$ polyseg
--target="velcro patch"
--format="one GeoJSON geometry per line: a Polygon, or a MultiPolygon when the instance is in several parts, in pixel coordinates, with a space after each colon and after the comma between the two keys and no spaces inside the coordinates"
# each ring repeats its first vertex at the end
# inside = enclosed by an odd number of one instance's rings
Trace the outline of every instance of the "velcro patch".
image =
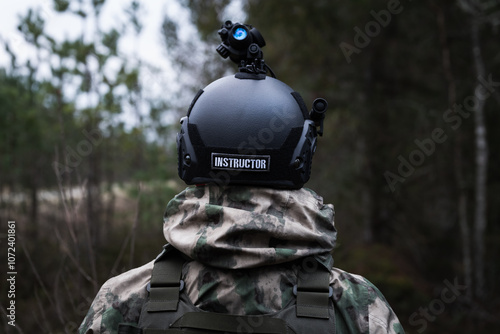
{"type": "Polygon", "coordinates": [[[211,164],[212,169],[232,170],[243,171],[247,171],[266,172],[270,170],[270,155],[244,155],[234,154],[216,153],[212,153],[211,164]]]}

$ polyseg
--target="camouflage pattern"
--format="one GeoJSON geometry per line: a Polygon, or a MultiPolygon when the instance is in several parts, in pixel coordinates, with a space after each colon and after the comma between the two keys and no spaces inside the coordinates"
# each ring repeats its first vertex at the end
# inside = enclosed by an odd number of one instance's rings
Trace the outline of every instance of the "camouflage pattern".
{"type": "Polygon", "coordinates": [[[264,188],[229,187],[205,186],[190,188],[178,195],[168,204],[164,220],[164,234],[168,242],[185,254],[202,263],[219,268],[234,269],[250,268],[289,262],[297,259],[331,252],[335,244],[336,232],[333,222],[334,209],[332,205],[323,205],[321,197],[306,189],[277,191],[264,188]]]}
{"type": "Polygon", "coordinates": [[[151,277],[154,260],[147,264],[110,279],[104,283],[94,300],[88,312],[79,329],[79,333],[117,333],[119,323],[127,323],[136,324],[138,323],[141,310],[143,304],[147,298],[147,291],[145,288],[151,277]]]}
{"type": "MultiPolygon", "coordinates": [[[[336,231],[333,220],[334,212],[332,205],[323,204],[322,198],[310,190],[304,188],[299,190],[276,190],[263,188],[200,186],[186,189],[169,202],[164,217],[164,234],[168,242],[193,260],[184,266],[182,275],[185,282],[185,292],[194,305],[203,310],[224,313],[253,315],[270,313],[280,310],[294,298],[292,291],[297,279],[298,270],[312,257],[331,270],[330,282],[334,292],[332,297],[338,311],[338,326],[342,325],[345,333],[404,333],[399,321],[379,290],[363,277],[334,268],[331,253],[335,245],[336,231]]],[[[142,267],[129,271],[106,282],[100,290],[80,328],[80,333],[117,333],[117,323],[123,322],[137,324],[141,307],[147,296],[145,288],[151,276],[153,261],[142,267]]]]}

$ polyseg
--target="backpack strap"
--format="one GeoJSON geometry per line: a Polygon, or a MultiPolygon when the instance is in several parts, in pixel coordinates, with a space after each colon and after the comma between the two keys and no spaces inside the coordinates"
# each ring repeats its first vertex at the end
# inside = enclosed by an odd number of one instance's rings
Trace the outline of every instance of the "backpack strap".
{"type": "Polygon", "coordinates": [[[156,259],[154,265],[150,284],[149,295],[150,301],[147,308],[147,312],[176,311],[179,300],[179,293],[182,288],[184,283],[181,279],[182,268],[186,260],[182,255],[169,244],[166,244],[163,250],[156,259]],[[178,254],[168,254],[176,251],[178,254]],[[168,260],[164,259],[168,256],[168,260]]]}
{"type": "Polygon", "coordinates": [[[316,266],[313,268],[307,268],[303,266],[298,275],[298,279],[296,291],[297,299],[296,311],[298,317],[305,317],[325,319],[329,319],[329,298],[333,293],[333,289],[329,286],[330,274],[330,270],[323,265],[318,261],[314,259],[316,266]]]}

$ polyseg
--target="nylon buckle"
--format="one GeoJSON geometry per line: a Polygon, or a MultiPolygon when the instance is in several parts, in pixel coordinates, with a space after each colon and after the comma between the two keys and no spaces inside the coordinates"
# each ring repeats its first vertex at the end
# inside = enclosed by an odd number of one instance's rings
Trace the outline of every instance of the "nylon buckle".
{"type": "MultiPolygon", "coordinates": [[[[296,297],[297,295],[298,289],[297,285],[294,285],[293,288],[293,293],[296,297]]],[[[329,287],[329,297],[332,297],[333,295],[333,289],[330,285],[329,287]]]]}
{"type": "MultiPolygon", "coordinates": [[[[180,283],[179,286],[179,291],[182,291],[183,290],[185,286],[185,282],[182,280],[180,280],[179,283],[180,283]]],[[[147,287],[146,285],[146,289],[149,293],[150,292],[151,286],[151,282],[148,282],[147,287]]],[[[155,287],[159,287],[161,286],[157,286],[155,287]]],[[[171,286],[167,286],[165,287],[169,287],[171,286]]]]}

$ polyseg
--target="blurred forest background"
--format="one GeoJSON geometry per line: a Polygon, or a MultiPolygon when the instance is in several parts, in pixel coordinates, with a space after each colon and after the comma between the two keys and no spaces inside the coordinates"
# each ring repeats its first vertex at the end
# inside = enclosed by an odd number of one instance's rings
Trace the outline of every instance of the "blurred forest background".
{"type": "Polygon", "coordinates": [[[472,333],[497,332],[500,324],[500,172],[500,113],[500,0],[402,0],[352,1],[176,0],[189,11],[189,21],[166,12],[160,27],[166,63],[172,64],[171,80],[163,81],[157,66],[123,54],[119,43],[125,35],[134,43],[140,39],[143,22],[148,20],[138,1],[123,2],[124,25],[106,30],[99,23],[105,0],[51,0],[55,15],[71,15],[86,28],[76,39],[57,40],[46,32],[44,16],[29,7],[19,21],[19,30],[35,52],[35,58],[22,62],[14,47],[4,40],[2,47],[10,54],[11,65],[0,69],[0,169],[1,273],[7,266],[7,220],[16,220],[16,328],[6,322],[7,288],[5,274],[1,274],[1,333],[75,333],[99,287],[108,278],[153,259],[163,246],[162,215],[167,202],[185,186],[177,178],[175,139],[179,118],[184,115],[195,92],[215,79],[235,72],[237,67],[214,52],[220,41],[216,31],[227,18],[227,7],[238,5],[243,9],[240,18],[257,27],[267,41],[263,57],[280,79],[302,94],[309,107],[316,96],[328,99],[330,107],[308,185],[335,206],[339,240],[334,255],[337,267],[363,275],[380,288],[399,317],[407,333],[472,333]],[[131,123],[122,118],[125,113],[135,120],[131,123]],[[163,93],[153,98],[152,89],[163,93]]]}

